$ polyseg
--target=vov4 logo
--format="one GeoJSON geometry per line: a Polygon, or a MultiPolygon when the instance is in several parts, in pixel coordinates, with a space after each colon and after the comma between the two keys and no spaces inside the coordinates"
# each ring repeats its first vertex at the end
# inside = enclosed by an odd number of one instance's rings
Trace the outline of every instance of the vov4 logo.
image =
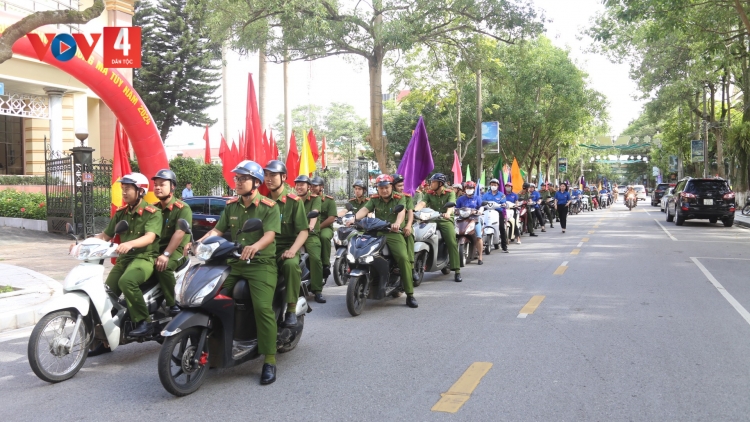
{"type": "Polygon", "coordinates": [[[26,35],[41,62],[49,51],[56,60],[63,62],[68,61],[79,55],[83,60],[88,61],[99,40],[103,38],[103,66],[109,68],[141,68],[141,27],[104,27],[103,33],[96,33],[90,34],[91,42],[81,33],[70,34],[66,33],[45,33],[46,43],[38,33],[30,33],[26,35]]]}

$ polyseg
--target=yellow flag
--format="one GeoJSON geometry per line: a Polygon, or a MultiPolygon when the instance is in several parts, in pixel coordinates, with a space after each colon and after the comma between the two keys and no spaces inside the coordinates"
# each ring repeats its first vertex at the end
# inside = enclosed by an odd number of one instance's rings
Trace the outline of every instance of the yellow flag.
{"type": "Polygon", "coordinates": [[[511,181],[513,185],[513,191],[519,193],[523,188],[524,181],[517,161],[514,156],[511,168],[511,181]]]}
{"type": "Polygon", "coordinates": [[[599,181],[597,190],[600,191],[602,190],[602,185],[601,181],[599,181]]]}
{"type": "Polygon", "coordinates": [[[309,143],[307,134],[303,132],[303,145],[300,157],[299,175],[311,175],[316,169],[315,161],[309,143]]]}

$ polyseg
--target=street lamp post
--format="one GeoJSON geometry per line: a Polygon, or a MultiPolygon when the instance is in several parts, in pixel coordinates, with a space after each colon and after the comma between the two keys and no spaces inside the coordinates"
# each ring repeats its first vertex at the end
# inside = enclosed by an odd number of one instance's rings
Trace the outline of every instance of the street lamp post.
{"type": "Polygon", "coordinates": [[[400,161],[401,153],[398,151],[396,151],[394,155],[395,155],[395,164],[396,172],[398,172],[398,168],[400,165],[400,161]]]}

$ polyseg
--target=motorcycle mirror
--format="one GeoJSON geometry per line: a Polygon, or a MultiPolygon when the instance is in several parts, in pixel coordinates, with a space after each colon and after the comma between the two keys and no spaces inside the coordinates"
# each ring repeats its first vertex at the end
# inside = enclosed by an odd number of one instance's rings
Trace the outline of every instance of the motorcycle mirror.
{"type": "Polygon", "coordinates": [[[192,234],[190,226],[188,222],[184,219],[179,219],[177,223],[178,228],[188,234],[192,234]]]}
{"type": "Polygon", "coordinates": [[[405,206],[402,204],[400,204],[396,206],[393,211],[393,214],[397,214],[404,210],[405,206]]]}
{"type": "Polygon", "coordinates": [[[454,208],[456,206],[455,202],[448,202],[444,204],[443,209],[445,210],[450,208],[454,208]]]}
{"type": "Polygon", "coordinates": [[[262,222],[260,219],[252,218],[245,221],[240,231],[242,233],[247,233],[257,231],[261,229],[262,229],[262,222]]]}
{"type": "Polygon", "coordinates": [[[345,205],[345,208],[349,211],[353,211],[353,207],[351,203],[347,202],[345,205]]]}
{"type": "Polygon", "coordinates": [[[308,220],[310,220],[314,218],[317,218],[319,215],[320,214],[319,211],[314,210],[310,212],[307,215],[308,220]]]}
{"type": "Polygon", "coordinates": [[[487,206],[489,203],[490,202],[484,201],[481,203],[481,206],[487,206]]]}
{"type": "Polygon", "coordinates": [[[125,232],[129,229],[129,225],[127,221],[123,220],[119,221],[121,222],[118,222],[114,230],[115,234],[120,234],[125,232]]]}

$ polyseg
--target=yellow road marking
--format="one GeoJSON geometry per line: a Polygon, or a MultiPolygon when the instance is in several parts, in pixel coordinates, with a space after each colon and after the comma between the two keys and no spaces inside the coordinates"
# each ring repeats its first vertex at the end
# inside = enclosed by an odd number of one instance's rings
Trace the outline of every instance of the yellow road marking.
{"type": "Polygon", "coordinates": [[[430,409],[434,412],[440,412],[455,413],[469,400],[470,396],[479,384],[481,380],[491,368],[494,364],[487,362],[475,362],[468,368],[456,382],[450,388],[447,392],[441,394],[441,399],[430,409]]]}
{"type": "Polygon", "coordinates": [[[572,250],[571,255],[575,255],[579,254],[580,250],[581,249],[575,248],[577,249],[573,249],[573,252],[572,250]]]}
{"type": "Polygon", "coordinates": [[[583,239],[582,237],[582,242],[586,242],[590,240],[589,239],[588,237],[584,237],[583,239]]]}
{"type": "Polygon", "coordinates": [[[596,224],[592,227],[595,228],[599,228],[599,226],[600,225],[596,224]]]}
{"type": "Polygon", "coordinates": [[[524,307],[520,310],[519,314],[527,314],[525,315],[533,314],[534,312],[542,302],[546,296],[542,295],[535,295],[530,299],[524,307]]]}
{"type": "Polygon", "coordinates": [[[588,230],[588,234],[593,234],[596,232],[593,230],[589,231],[588,230]]]}
{"type": "Polygon", "coordinates": [[[568,267],[566,266],[559,266],[555,271],[553,274],[554,275],[563,275],[565,271],[566,271],[568,267]]]}

